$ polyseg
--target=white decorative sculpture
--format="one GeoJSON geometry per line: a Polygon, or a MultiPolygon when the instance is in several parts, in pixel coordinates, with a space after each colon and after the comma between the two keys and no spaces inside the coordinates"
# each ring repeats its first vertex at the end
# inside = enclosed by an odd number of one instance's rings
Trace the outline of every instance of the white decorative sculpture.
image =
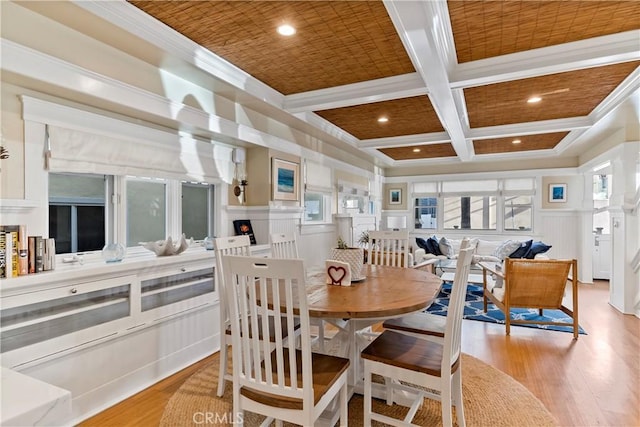
{"type": "Polygon", "coordinates": [[[190,241],[187,241],[185,234],[182,234],[180,240],[174,244],[170,236],[165,240],[159,240],[151,242],[139,242],[140,245],[144,247],[144,248],[153,252],[158,256],[166,256],[179,254],[185,250],[189,247],[190,241]]]}

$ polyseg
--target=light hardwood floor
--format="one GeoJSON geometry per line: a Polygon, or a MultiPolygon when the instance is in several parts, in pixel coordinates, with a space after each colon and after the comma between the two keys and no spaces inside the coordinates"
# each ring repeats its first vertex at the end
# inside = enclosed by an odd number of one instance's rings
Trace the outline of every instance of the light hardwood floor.
{"type": "MultiPolygon", "coordinates": [[[[589,333],[574,341],[569,333],[544,331],[514,326],[510,336],[505,336],[504,326],[475,321],[463,321],[463,351],[478,358],[510,375],[525,386],[546,405],[562,426],[640,426],[640,319],[629,315],[622,315],[608,304],[608,282],[600,281],[593,285],[580,285],[580,325],[589,333]]],[[[157,426],[169,397],[190,375],[206,364],[208,359],[199,362],[84,422],[81,426],[157,426]]]]}

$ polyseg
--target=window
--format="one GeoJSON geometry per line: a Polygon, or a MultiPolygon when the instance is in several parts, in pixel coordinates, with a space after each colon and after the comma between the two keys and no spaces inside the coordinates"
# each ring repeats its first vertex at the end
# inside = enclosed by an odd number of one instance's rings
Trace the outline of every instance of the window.
{"type": "Polygon", "coordinates": [[[480,180],[419,182],[413,183],[414,211],[414,229],[448,230],[529,231],[533,230],[533,221],[535,186],[535,178],[507,178],[503,179],[488,179],[480,180]]]}
{"type": "Polygon", "coordinates": [[[202,240],[208,236],[213,236],[213,185],[197,183],[182,183],[182,231],[187,237],[196,240],[202,240]]]}
{"type": "Polygon", "coordinates": [[[157,179],[144,179],[127,177],[126,184],[126,204],[127,208],[126,217],[127,231],[126,235],[127,247],[135,246],[142,242],[161,240],[166,238],[167,215],[166,212],[167,201],[166,181],[157,179]]]}
{"type": "Polygon", "coordinates": [[[435,197],[421,197],[415,199],[414,210],[415,229],[437,229],[437,213],[438,199],[435,197]]]}
{"type": "Polygon", "coordinates": [[[523,196],[506,196],[504,199],[504,230],[532,230],[533,212],[533,197],[531,196],[521,195],[523,196]]]}
{"type": "Polygon", "coordinates": [[[65,174],[50,173],[49,178],[49,237],[55,238],[56,246],[56,253],[84,252],[88,251],[101,250],[105,244],[105,204],[106,184],[111,178],[101,175],[65,174]]]}
{"type": "Polygon", "coordinates": [[[610,221],[610,214],[608,209],[611,192],[611,175],[600,174],[600,175],[593,175],[593,202],[594,206],[593,223],[594,229],[596,233],[610,234],[610,229],[609,223],[610,221]]]}
{"type": "Polygon", "coordinates": [[[330,222],[330,194],[315,192],[305,192],[304,197],[304,223],[323,222],[330,222]]]}
{"type": "Polygon", "coordinates": [[[461,197],[444,197],[444,229],[450,229],[496,230],[496,196],[463,196],[461,197]]]}

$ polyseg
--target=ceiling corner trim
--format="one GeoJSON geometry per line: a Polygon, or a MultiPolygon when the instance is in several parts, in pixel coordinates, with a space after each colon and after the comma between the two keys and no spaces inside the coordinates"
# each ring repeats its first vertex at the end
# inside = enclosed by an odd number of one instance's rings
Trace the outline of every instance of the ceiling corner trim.
{"type": "Polygon", "coordinates": [[[93,0],[89,1],[81,0],[74,0],[75,5],[109,22],[155,46],[173,55],[218,79],[281,109],[284,102],[284,95],[256,79],[244,71],[199,45],[127,2],[93,0]]]}

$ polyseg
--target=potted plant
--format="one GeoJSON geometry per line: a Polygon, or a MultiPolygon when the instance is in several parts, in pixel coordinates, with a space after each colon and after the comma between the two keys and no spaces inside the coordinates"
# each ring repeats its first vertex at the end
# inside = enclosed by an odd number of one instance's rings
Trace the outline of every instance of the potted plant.
{"type": "Polygon", "coordinates": [[[369,240],[369,235],[367,231],[363,231],[360,235],[358,239],[358,243],[360,246],[361,247],[365,248],[368,246],[369,240]]]}
{"type": "Polygon", "coordinates": [[[348,263],[350,265],[352,281],[359,280],[363,278],[361,274],[364,261],[364,249],[360,247],[349,247],[340,235],[337,241],[337,246],[331,250],[330,259],[348,263]]]}

